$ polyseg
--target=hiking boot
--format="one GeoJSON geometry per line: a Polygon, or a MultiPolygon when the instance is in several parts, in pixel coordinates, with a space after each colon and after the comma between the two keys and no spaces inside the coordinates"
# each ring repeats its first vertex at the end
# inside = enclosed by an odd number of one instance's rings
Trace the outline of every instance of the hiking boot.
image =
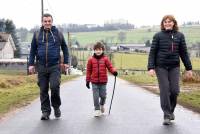
{"type": "Polygon", "coordinates": [[[49,120],[49,116],[50,114],[46,112],[44,112],[43,114],[42,112],[41,120],[49,120]]]}
{"type": "Polygon", "coordinates": [[[54,114],[56,118],[62,117],[61,116],[61,112],[59,108],[55,108],[54,110],[54,114]]]}
{"type": "Polygon", "coordinates": [[[175,120],[175,115],[172,113],[170,116],[170,120],[175,120]]]}
{"type": "Polygon", "coordinates": [[[169,118],[166,118],[165,120],[164,118],[163,125],[170,125],[171,123],[170,119],[169,118]]]}
{"type": "Polygon", "coordinates": [[[100,105],[101,114],[102,113],[106,112],[105,111],[104,105],[100,105]]]}
{"type": "Polygon", "coordinates": [[[96,117],[98,117],[102,115],[101,111],[99,110],[95,110],[94,115],[96,117]]]}

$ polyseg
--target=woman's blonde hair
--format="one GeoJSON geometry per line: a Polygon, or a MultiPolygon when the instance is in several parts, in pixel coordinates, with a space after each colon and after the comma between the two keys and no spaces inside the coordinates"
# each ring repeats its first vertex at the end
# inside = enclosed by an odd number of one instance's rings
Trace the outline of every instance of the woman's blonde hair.
{"type": "Polygon", "coordinates": [[[179,27],[178,29],[178,25],[177,22],[174,16],[172,15],[165,15],[162,19],[160,27],[161,27],[161,30],[165,30],[163,22],[167,19],[168,19],[174,22],[173,30],[176,31],[178,31],[179,27]]]}

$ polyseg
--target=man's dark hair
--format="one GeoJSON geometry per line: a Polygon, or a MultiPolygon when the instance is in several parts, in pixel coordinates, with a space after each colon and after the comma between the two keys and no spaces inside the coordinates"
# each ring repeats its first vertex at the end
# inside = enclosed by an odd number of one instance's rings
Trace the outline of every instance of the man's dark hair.
{"type": "Polygon", "coordinates": [[[51,17],[53,21],[53,18],[51,14],[47,13],[44,13],[46,14],[43,14],[42,19],[42,21],[44,17],[51,17]]]}
{"type": "Polygon", "coordinates": [[[102,49],[104,52],[105,48],[103,44],[104,43],[98,42],[94,45],[93,50],[99,49],[103,48],[102,49]]]}

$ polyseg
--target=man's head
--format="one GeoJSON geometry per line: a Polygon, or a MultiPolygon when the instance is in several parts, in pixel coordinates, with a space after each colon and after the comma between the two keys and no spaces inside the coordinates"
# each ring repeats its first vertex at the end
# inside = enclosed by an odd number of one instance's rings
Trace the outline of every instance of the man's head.
{"type": "Polygon", "coordinates": [[[93,49],[95,54],[98,56],[102,54],[104,50],[105,49],[103,44],[101,42],[97,42],[94,46],[93,49]]]}
{"type": "Polygon", "coordinates": [[[51,29],[53,22],[53,18],[51,14],[45,13],[44,15],[43,13],[42,20],[42,26],[45,27],[43,28],[47,30],[51,29]]]}

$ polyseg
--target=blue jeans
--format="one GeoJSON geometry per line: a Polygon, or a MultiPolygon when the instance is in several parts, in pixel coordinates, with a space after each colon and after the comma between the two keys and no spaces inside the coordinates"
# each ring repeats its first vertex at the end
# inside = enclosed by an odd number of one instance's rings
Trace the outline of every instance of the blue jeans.
{"type": "Polygon", "coordinates": [[[107,93],[106,92],[106,84],[94,84],[92,83],[93,98],[95,110],[100,110],[100,105],[104,105],[105,103],[107,93]]]}

